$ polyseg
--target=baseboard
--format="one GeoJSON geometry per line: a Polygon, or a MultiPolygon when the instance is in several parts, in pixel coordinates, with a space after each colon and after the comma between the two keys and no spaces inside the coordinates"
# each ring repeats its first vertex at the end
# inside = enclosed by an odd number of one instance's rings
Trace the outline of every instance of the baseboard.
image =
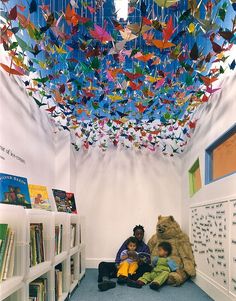
{"type": "Polygon", "coordinates": [[[215,301],[235,301],[235,296],[234,296],[225,289],[224,288],[219,286],[202,273],[198,271],[197,270],[197,275],[195,279],[192,280],[195,282],[196,286],[197,285],[204,291],[215,301]]]}
{"type": "Polygon", "coordinates": [[[103,261],[108,262],[114,262],[114,258],[86,258],[86,268],[98,268],[99,263],[103,261]]]}

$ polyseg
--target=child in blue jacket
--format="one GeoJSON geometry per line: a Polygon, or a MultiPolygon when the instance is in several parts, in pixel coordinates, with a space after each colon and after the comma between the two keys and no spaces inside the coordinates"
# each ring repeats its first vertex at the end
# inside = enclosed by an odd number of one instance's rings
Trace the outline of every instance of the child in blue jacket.
{"type": "Polygon", "coordinates": [[[160,286],[164,284],[168,278],[170,272],[175,271],[177,270],[177,266],[175,262],[168,257],[170,256],[172,251],[172,247],[170,243],[166,242],[161,242],[158,246],[158,254],[159,256],[153,258],[152,264],[154,268],[153,268],[152,272],[148,272],[146,273],[136,281],[131,281],[133,280],[128,281],[127,285],[131,287],[140,288],[144,285],[150,283],[150,288],[154,290],[158,290],[160,286]]]}

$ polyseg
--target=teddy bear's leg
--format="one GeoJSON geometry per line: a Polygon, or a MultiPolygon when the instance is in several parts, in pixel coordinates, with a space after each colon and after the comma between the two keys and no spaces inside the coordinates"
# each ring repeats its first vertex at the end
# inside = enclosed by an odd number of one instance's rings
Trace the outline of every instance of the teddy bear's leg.
{"type": "Polygon", "coordinates": [[[167,282],[167,284],[175,286],[178,286],[185,282],[188,277],[186,273],[182,270],[178,270],[178,272],[171,272],[169,275],[167,282]]]}

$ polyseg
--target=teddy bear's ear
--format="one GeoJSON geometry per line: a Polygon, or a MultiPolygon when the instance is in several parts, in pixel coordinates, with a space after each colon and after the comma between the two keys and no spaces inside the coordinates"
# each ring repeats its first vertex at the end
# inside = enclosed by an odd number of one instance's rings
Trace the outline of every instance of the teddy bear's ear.
{"type": "Polygon", "coordinates": [[[160,221],[162,217],[160,214],[158,217],[158,221],[160,221]]]}
{"type": "Polygon", "coordinates": [[[169,216],[169,218],[172,222],[175,221],[173,216],[169,216]]]}

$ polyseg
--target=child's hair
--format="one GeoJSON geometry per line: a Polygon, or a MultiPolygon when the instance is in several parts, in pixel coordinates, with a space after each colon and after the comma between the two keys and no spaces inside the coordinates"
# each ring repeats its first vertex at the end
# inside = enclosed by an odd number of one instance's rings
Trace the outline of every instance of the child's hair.
{"type": "Polygon", "coordinates": [[[135,236],[135,231],[138,230],[142,230],[144,233],[144,227],[141,225],[136,225],[133,229],[133,233],[135,236]]]}
{"type": "Polygon", "coordinates": [[[160,247],[161,248],[165,251],[167,252],[167,256],[170,256],[172,252],[172,247],[170,243],[166,242],[162,242],[158,245],[158,249],[160,247]]]}
{"type": "Polygon", "coordinates": [[[132,236],[130,237],[126,240],[126,248],[130,242],[131,243],[137,244],[136,245],[137,247],[138,242],[136,238],[133,236],[132,236]]]}

